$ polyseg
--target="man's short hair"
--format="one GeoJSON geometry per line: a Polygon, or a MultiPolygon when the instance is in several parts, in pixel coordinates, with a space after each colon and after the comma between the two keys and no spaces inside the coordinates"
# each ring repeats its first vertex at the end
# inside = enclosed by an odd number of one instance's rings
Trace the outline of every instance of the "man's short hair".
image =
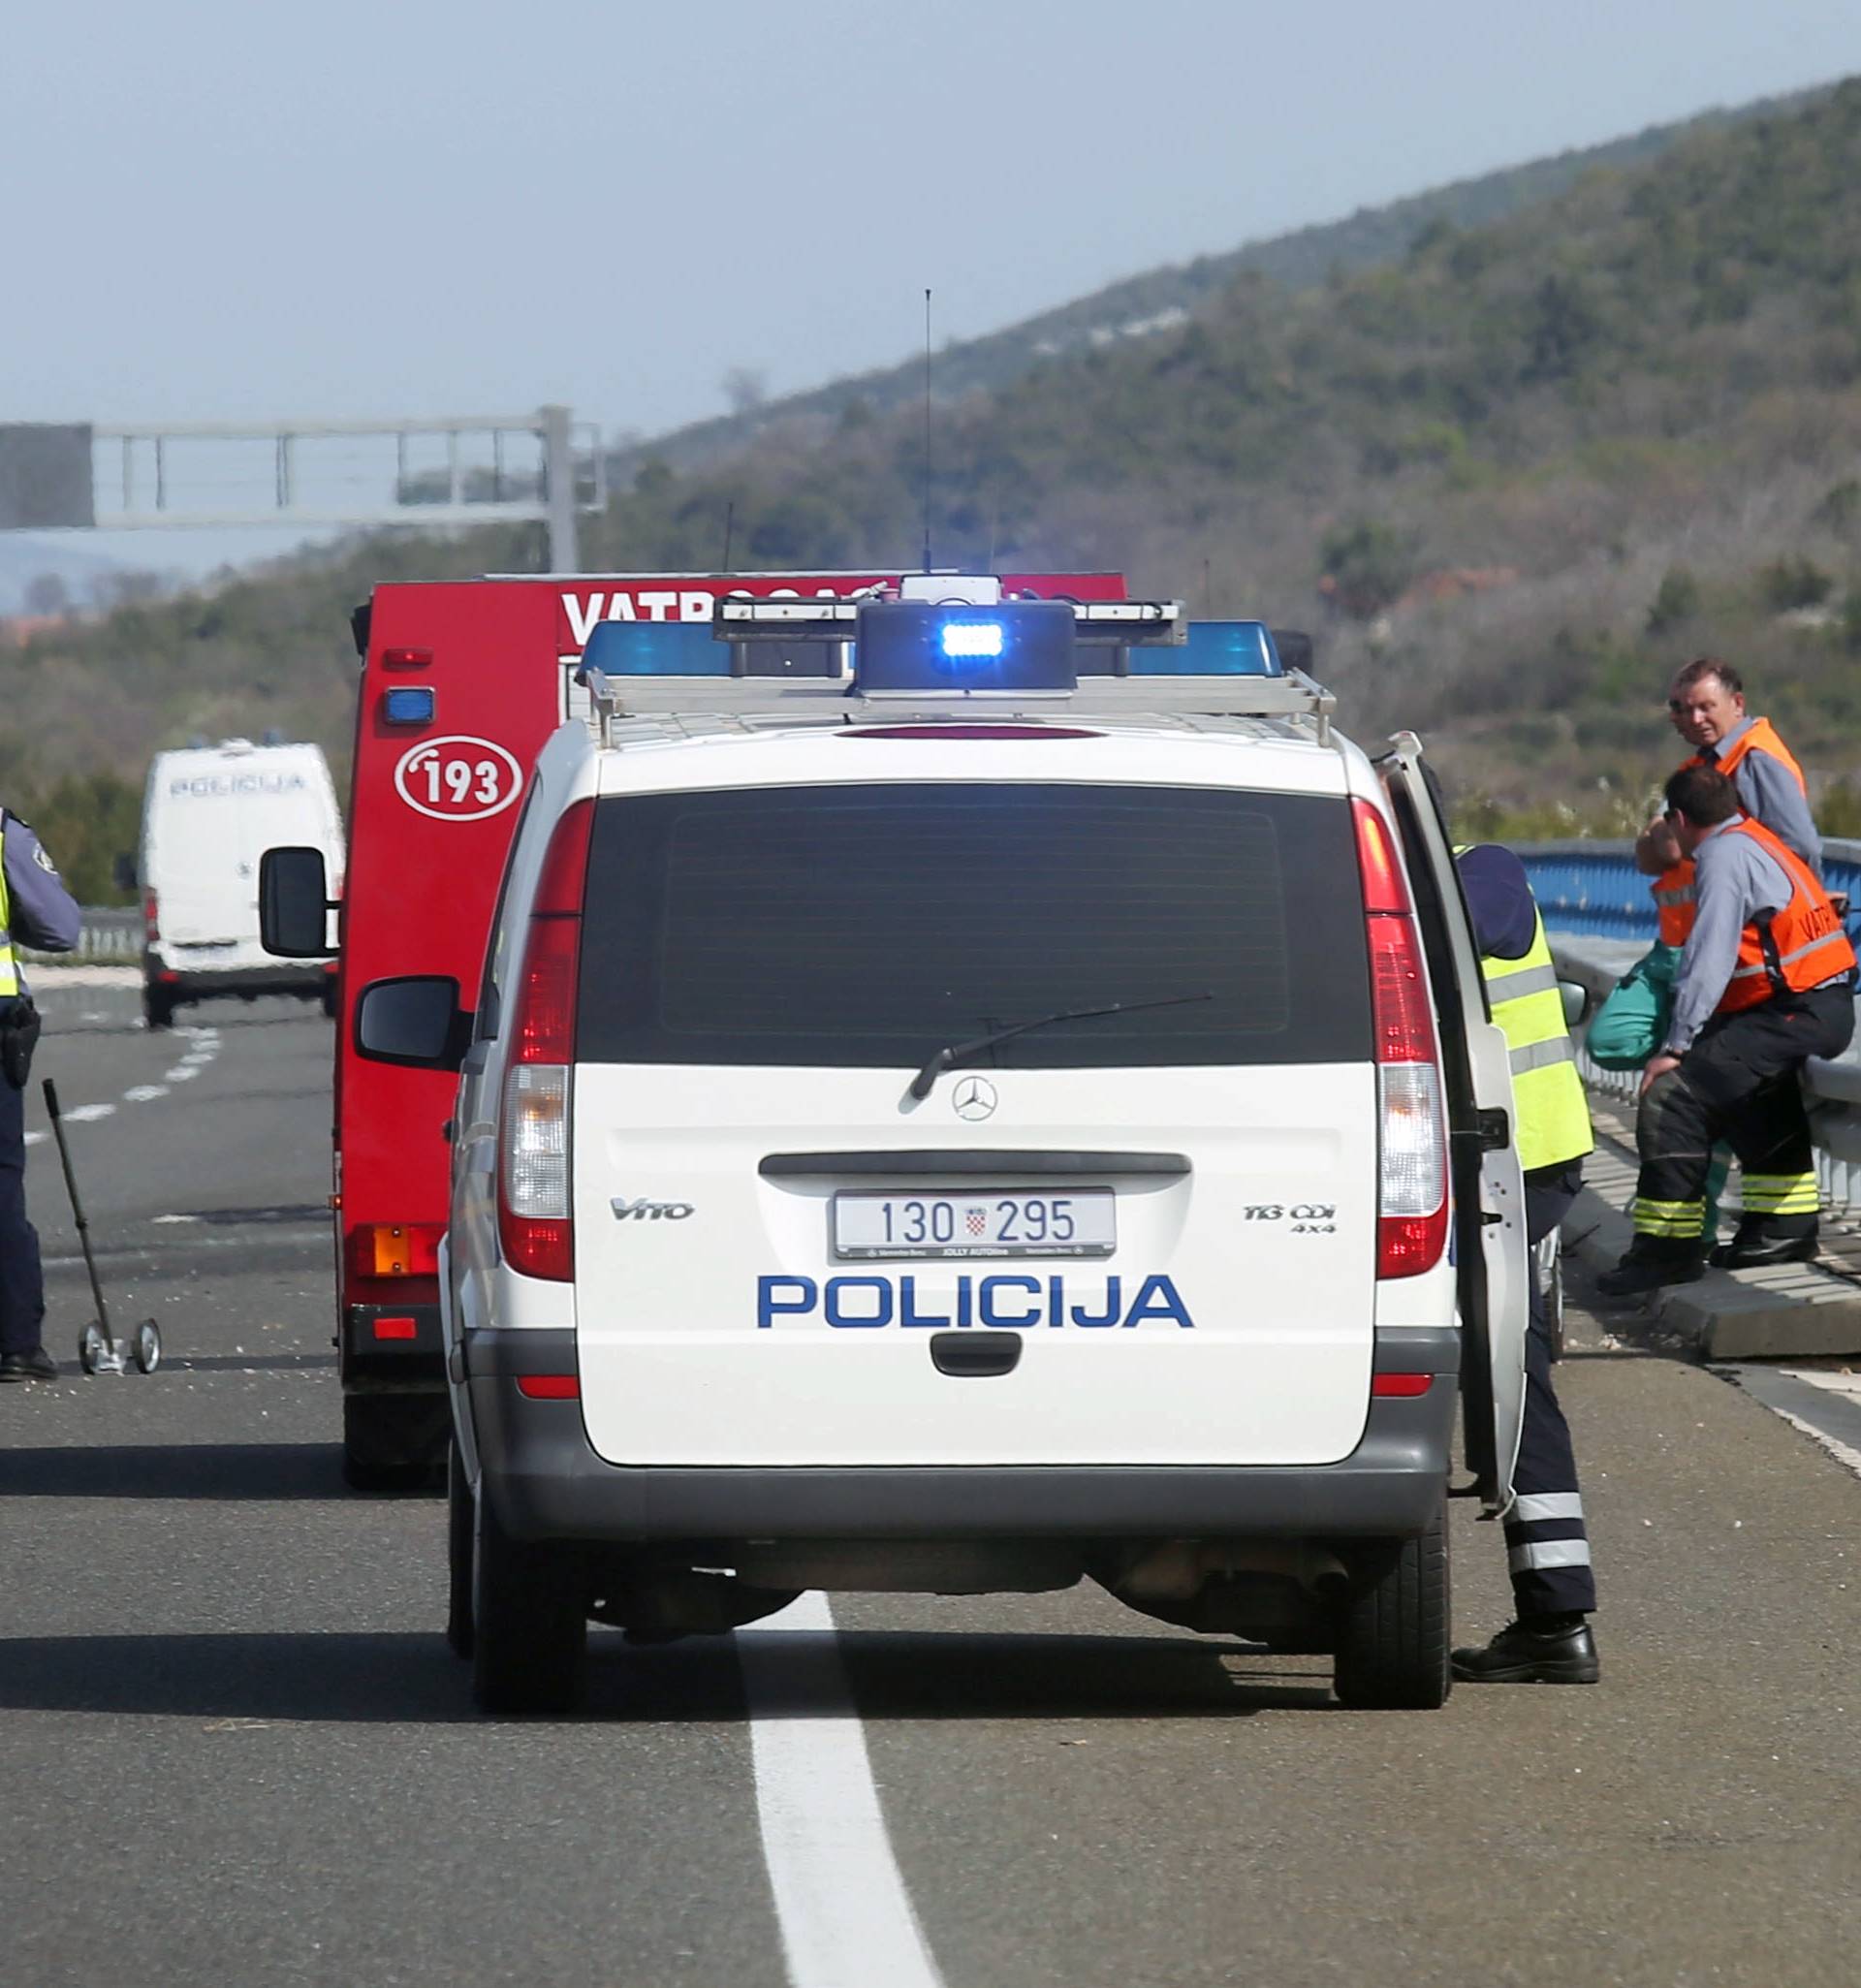
{"type": "Polygon", "coordinates": [[[1666,782],[1664,793],[1668,812],[1681,814],[1696,827],[1709,828],[1728,820],[1743,810],[1734,782],[1715,767],[1688,766],[1677,771],[1666,782]]]}
{"type": "Polygon", "coordinates": [[[1703,655],[1685,665],[1673,678],[1669,697],[1676,697],[1697,685],[1709,678],[1716,678],[1726,694],[1736,696],[1745,694],[1741,675],[1735,667],[1720,659],[1703,655]]]}

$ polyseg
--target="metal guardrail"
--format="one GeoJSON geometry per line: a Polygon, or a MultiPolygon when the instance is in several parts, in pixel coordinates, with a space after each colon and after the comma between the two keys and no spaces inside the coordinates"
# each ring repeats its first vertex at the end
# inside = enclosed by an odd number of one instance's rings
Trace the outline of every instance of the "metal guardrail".
{"type": "MultiPolygon", "coordinates": [[[[1525,864],[1549,931],[1607,939],[1637,939],[1652,945],[1656,935],[1656,912],[1650,893],[1652,880],[1634,869],[1631,841],[1584,838],[1511,845],[1525,864]]],[[[1822,843],[1824,879],[1831,891],[1847,891],[1851,904],[1849,935],[1861,933],[1861,841],[1826,837],[1822,843]]]]}
{"type": "Polygon", "coordinates": [[[69,954],[54,954],[19,947],[20,957],[30,964],[54,967],[74,963],[140,963],[143,949],[143,920],[139,907],[82,906],[82,926],[77,951],[69,954]]]}

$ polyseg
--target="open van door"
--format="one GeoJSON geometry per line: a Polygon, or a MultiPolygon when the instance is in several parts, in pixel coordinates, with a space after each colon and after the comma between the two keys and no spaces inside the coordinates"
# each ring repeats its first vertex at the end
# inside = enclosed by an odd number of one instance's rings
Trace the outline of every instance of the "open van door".
{"type": "Polygon", "coordinates": [[[1377,764],[1390,799],[1409,869],[1439,1024],[1447,1095],[1459,1307],[1465,1344],[1462,1375],[1465,1456],[1489,1513],[1509,1506],[1523,1419],[1530,1267],[1507,1044],[1490,1015],[1476,944],[1445,822],[1423,771],[1423,747],[1413,734],[1400,733],[1377,764]]]}

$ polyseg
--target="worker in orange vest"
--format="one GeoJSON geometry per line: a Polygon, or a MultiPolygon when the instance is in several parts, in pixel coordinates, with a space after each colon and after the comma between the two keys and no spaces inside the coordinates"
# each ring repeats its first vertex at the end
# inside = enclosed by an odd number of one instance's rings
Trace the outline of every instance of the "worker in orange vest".
{"type": "Polygon", "coordinates": [[[1693,865],[1694,910],[1679,965],[1665,1041],[1645,1066],[1637,1126],[1640,1160],[1631,1248],[1598,1282],[1605,1295],[1625,1296],[1699,1277],[1704,1267],[1704,1196],[1713,1145],[1729,1142],[1743,1168],[1743,1212],[1734,1242],[1713,1251],[1713,1263],[1731,1269],[1809,1260],[1816,1254],[1819,1201],[1810,1132],[1798,1079],[1805,1059],[1839,1057],[1853,1037],[1856,955],[1814,870],[1782,837],[1743,810],[1735,782],[1717,768],[1689,762],[1666,782],[1667,816],[1679,852],[1693,865]]]}
{"type": "MultiPolygon", "coordinates": [[[[1820,878],[1820,840],[1810,810],[1804,773],[1767,718],[1748,715],[1741,676],[1734,667],[1714,657],[1703,657],[1679,671],[1670,689],[1669,712],[1676,729],[1694,751],[1685,765],[1713,766],[1733,780],[1743,811],[1775,833],[1820,878]]],[[[1661,942],[1675,948],[1684,946],[1693,919],[1694,868],[1679,846],[1665,817],[1656,817],[1636,842],[1636,867],[1654,877],[1661,942]]]]}
{"type": "MultiPolygon", "coordinates": [[[[1670,685],[1668,711],[1676,730],[1693,751],[1685,766],[1714,765],[1733,780],[1743,811],[1777,834],[1819,877],[1820,848],[1802,770],[1767,718],[1749,716],[1741,676],[1731,664],[1709,655],[1680,669],[1670,685]]],[[[1673,980],[1694,915],[1694,867],[1681,849],[1665,817],[1656,815],[1635,843],[1635,866],[1655,879],[1652,888],[1657,910],[1658,940],[1612,991],[1591,1021],[1584,1047],[1599,1067],[1612,1070],[1640,1069],[1664,1040],[1671,1008],[1673,980]]],[[[1716,1238],[1718,1203],[1727,1170],[1722,1152],[1715,1158],[1708,1189],[1702,1248],[1716,1238]]]]}

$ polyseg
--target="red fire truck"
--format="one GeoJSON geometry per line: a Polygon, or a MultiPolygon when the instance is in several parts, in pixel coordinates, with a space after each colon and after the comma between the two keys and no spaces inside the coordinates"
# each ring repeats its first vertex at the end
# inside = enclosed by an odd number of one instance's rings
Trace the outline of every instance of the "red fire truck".
{"type": "MultiPolygon", "coordinates": [[[[436,1253],[446,1220],[452,1075],[363,1060],[355,1052],[350,1014],[362,988],[386,976],[456,975],[471,1005],[500,878],[536,754],[554,728],[587,707],[573,678],[588,633],[599,621],[710,621],[717,597],[847,596],[899,576],[836,573],[741,576],[500,577],[472,582],[382,584],[353,620],[362,658],[345,885],[337,932],[341,994],[335,1051],[332,1201],[336,1253],[336,1341],[342,1386],[345,1476],[358,1489],[418,1482],[443,1459],[448,1416],[439,1324],[436,1253]]],[[[1004,575],[1005,588],[1045,598],[1122,599],[1120,575],[1004,575]]]]}

